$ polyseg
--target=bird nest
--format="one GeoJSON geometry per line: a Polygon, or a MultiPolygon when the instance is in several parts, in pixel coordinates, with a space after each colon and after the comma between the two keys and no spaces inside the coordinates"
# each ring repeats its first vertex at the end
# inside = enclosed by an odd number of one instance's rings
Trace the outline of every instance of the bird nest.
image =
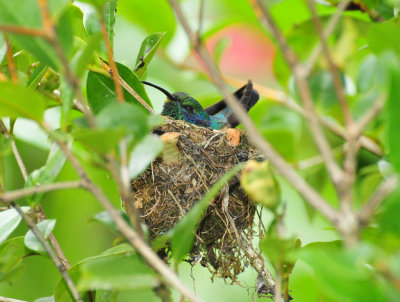
{"type": "MultiPolygon", "coordinates": [[[[144,220],[148,228],[151,240],[171,230],[175,225],[205,194],[216,181],[229,170],[240,162],[259,157],[259,153],[250,146],[243,131],[235,129],[212,130],[167,118],[164,124],[153,131],[164,140],[165,146],[162,156],[155,160],[143,174],[132,182],[132,189],[136,202],[136,207],[140,209],[144,220]]],[[[250,201],[240,186],[239,178],[237,174],[230,180],[225,189],[216,196],[208,207],[197,229],[194,246],[191,252],[192,259],[201,259],[201,264],[209,268],[214,275],[236,281],[236,276],[243,271],[248,262],[245,256],[239,247],[237,235],[244,236],[251,241],[253,234],[253,224],[256,208],[250,201]],[[224,202],[229,198],[227,207],[223,207],[224,202]]],[[[168,255],[168,246],[158,253],[164,256],[168,255]]]]}

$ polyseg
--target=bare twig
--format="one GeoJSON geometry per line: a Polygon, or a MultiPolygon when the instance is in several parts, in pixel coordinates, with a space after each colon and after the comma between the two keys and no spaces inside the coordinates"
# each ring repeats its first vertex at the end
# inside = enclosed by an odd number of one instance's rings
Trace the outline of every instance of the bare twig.
{"type": "Polygon", "coordinates": [[[14,83],[18,83],[18,77],[15,64],[13,57],[12,48],[10,43],[8,39],[6,39],[6,51],[8,63],[8,67],[10,72],[12,82],[14,83]]]}
{"type": "Polygon", "coordinates": [[[0,118],[0,130],[7,139],[10,139],[10,142],[12,150],[18,165],[20,169],[22,175],[25,181],[26,181],[28,177],[28,173],[26,168],[22,160],[22,158],[20,154],[16,145],[15,141],[6,127],[3,121],[0,118]]]}
{"type": "MultiPolygon", "coordinates": [[[[351,0],[342,0],[337,7],[337,11],[335,13],[329,20],[323,32],[323,36],[325,40],[332,34],[336,27],[344,10],[345,10],[351,0]]],[[[320,42],[314,49],[307,62],[304,67],[304,73],[308,76],[312,70],[316,62],[322,51],[322,42],[320,42]]]]}
{"type": "Polygon", "coordinates": [[[84,188],[91,192],[110,215],[114,222],[115,222],[118,229],[131,245],[136,248],[146,261],[161,275],[165,278],[165,282],[174,288],[191,301],[200,301],[179,279],[175,273],[161,260],[140,236],[137,231],[133,230],[122,217],[99,187],[97,186],[91,181],[80,163],[70,150],[65,142],[59,139],[59,137],[54,135],[48,125],[44,123],[41,124],[43,128],[60,147],[77,172],[80,178],[84,188]]]}
{"type": "Polygon", "coordinates": [[[42,245],[59,271],[63,278],[65,282],[67,287],[71,293],[74,300],[79,302],[83,302],[77,289],[65,267],[55,253],[47,241],[43,236],[39,230],[36,225],[29,216],[25,214],[21,208],[16,204],[12,201],[12,205],[17,211],[27,224],[35,236],[42,245]]]}
{"type": "Polygon", "coordinates": [[[379,114],[383,107],[386,99],[386,97],[382,95],[381,94],[375,102],[363,116],[357,121],[356,126],[355,135],[360,136],[368,124],[379,114]]]}
{"type": "MultiPolygon", "coordinates": [[[[127,83],[118,75],[118,80],[119,82],[126,91],[130,94],[146,109],[152,114],[155,114],[155,112],[137,92],[130,87],[131,86],[127,83]]],[[[112,72],[110,68],[106,63],[102,61],[103,68],[112,76],[112,72]]],[[[104,73],[97,71],[99,70],[91,69],[95,72],[99,72],[98,73],[104,74],[104,73]]]]}
{"type": "Polygon", "coordinates": [[[366,224],[370,219],[373,215],[378,207],[385,199],[389,195],[396,189],[397,189],[399,184],[399,180],[397,176],[391,176],[384,180],[379,186],[371,198],[366,204],[359,212],[359,219],[362,224],[366,224]]]}
{"type": "Polygon", "coordinates": [[[105,43],[108,56],[108,60],[111,68],[111,73],[115,88],[116,95],[119,102],[123,102],[124,100],[123,92],[119,80],[118,82],[119,75],[117,67],[113,58],[113,50],[110,43],[109,38],[107,34],[104,18],[104,13],[99,11],[100,15],[100,24],[101,30],[103,37],[103,39],[105,43]]]}
{"type": "Polygon", "coordinates": [[[342,174],[343,174],[340,168],[334,159],[328,142],[323,132],[313,105],[311,94],[303,69],[296,56],[287,43],[286,39],[280,31],[267,8],[266,8],[261,0],[256,0],[255,2],[256,8],[260,10],[262,13],[259,20],[270,29],[278,44],[287,62],[293,71],[301,99],[305,109],[305,116],[308,121],[310,130],[313,135],[314,140],[317,146],[325,160],[327,169],[335,186],[339,189],[340,183],[343,179],[342,174]]]}
{"type": "Polygon", "coordinates": [[[37,36],[42,37],[46,39],[47,37],[45,32],[41,29],[28,28],[24,27],[9,25],[0,25],[0,31],[6,32],[9,33],[25,35],[33,36],[37,36]]]}
{"type": "Polygon", "coordinates": [[[174,9],[188,36],[192,44],[196,49],[201,57],[216,85],[223,94],[228,104],[240,121],[242,125],[246,128],[248,137],[251,143],[259,149],[271,162],[277,169],[300,193],[305,199],[333,224],[336,224],[336,211],[309,185],[300,177],[292,167],[288,165],[284,159],[277,153],[269,143],[265,141],[254,125],[247,113],[238,103],[236,99],[227,89],[223,80],[210,55],[202,44],[194,44],[196,39],[187,22],[179,6],[175,0],[169,0],[170,4],[174,9]]]}
{"type": "Polygon", "coordinates": [[[0,201],[5,202],[11,202],[15,200],[26,196],[47,192],[58,190],[65,189],[79,188],[83,186],[81,181],[67,181],[65,182],[61,182],[44,185],[36,187],[32,187],[24,188],[19,190],[11,191],[4,193],[0,195],[0,201]]]}

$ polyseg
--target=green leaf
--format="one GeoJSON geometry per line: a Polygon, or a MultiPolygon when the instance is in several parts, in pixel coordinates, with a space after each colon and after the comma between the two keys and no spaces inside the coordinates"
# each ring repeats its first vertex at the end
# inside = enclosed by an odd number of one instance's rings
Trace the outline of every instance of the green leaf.
{"type": "Polygon", "coordinates": [[[72,26],[75,22],[75,15],[78,11],[79,14],[79,9],[76,11],[77,7],[72,5],[68,5],[59,19],[57,24],[56,31],[60,45],[62,48],[64,54],[68,59],[71,54],[73,43],[73,31],[72,26]]]}
{"type": "MultiPolygon", "coordinates": [[[[64,166],[66,159],[64,152],[54,143],[50,152],[47,160],[44,166],[39,169],[35,170],[29,175],[25,185],[26,188],[39,186],[52,183],[55,181],[64,166]]],[[[37,194],[31,195],[26,198],[29,203],[33,203],[33,205],[38,205],[41,201],[43,199],[44,193],[37,194]]]]}
{"type": "Polygon", "coordinates": [[[135,72],[138,77],[141,77],[144,72],[147,68],[148,65],[152,59],[160,45],[161,40],[162,40],[166,33],[162,33],[156,33],[149,36],[145,38],[141,45],[136,61],[135,68],[135,72]]]}
{"type": "Polygon", "coordinates": [[[75,65],[75,73],[77,77],[81,78],[84,74],[86,70],[87,65],[90,63],[100,42],[102,38],[101,33],[99,33],[92,35],[89,39],[89,41],[84,50],[79,53],[77,61],[75,65]]]}
{"type": "Polygon", "coordinates": [[[41,122],[45,108],[45,101],[43,97],[39,94],[33,90],[21,85],[9,82],[0,82],[0,116],[7,116],[11,118],[15,119],[19,117],[24,117],[30,119],[41,122]]]}
{"type": "MultiPolygon", "coordinates": [[[[102,15],[103,13],[106,30],[107,36],[112,49],[113,45],[114,35],[115,13],[117,2],[117,0],[113,0],[105,2],[101,0],[101,3],[97,3],[100,1],[91,1],[97,8],[90,6],[85,6],[84,26],[89,36],[90,37],[94,35],[98,34],[102,32],[101,30],[99,14],[101,11],[102,15]]],[[[100,55],[104,58],[108,58],[108,53],[104,41],[100,45],[100,55]]]]}
{"type": "Polygon", "coordinates": [[[386,22],[384,23],[376,23],[372,25],[368,35],[368,42],[369,46],[375,53],[379,54],[386,51],[391,50],[395,51],[396,53],[400,53],[400,42],[398,38],[397,40],[398,33],[400,29],[400,25],[396,23],[392,22],[386,22]]]}
{"type": "Polygon", "coordinates": [[[112,150],[117,147],[120,141],[126,134],[126,130],[122,127],[111,129],[100,129],[80,128],[73,130],[72,134],[76,141],[77,141],[91,150],[95,151],[101,154],[104,154],[112,150]]]}
{"type": "MultiPolygon", "coordinates": [[[[81,272],[80,268],[83,263],[90,261],[94,259],[99,259],[106,258],[110,256],[130,254],[133,250],[131,246],[125,243],[111,248],[104,251],[99,255],[87,258],[77,263],[71,267],[68,272],[76,285],[81,277],[81,272]]],[[[75,302],[66,286],[64,281],[61,279],[56,286],[54,292],[55,301],[60,302],[75,302]]],[[[88,297],[88,293],[81,289],[80,293],[85,302],[88,301],[93,301],[88,297]]],[[[111,291],[114,295],[118,293],[118,291],[111,291]]],[[[97,289],[96,292],[96,301],[98,301],[97,296],[97,289]]]]}
{"type": "Polygon", "coordinates": [[[149,134],[136,145],[133,150],[130,156],[128,171],[130,179],[134,179],[143,172],[158,155],[162,151],[163,147],[163,143],[157,136],[149,134]]]}
{"type": "MultiPolygon", "coordinates": [[[[88,99],[89,103],[95,114],[99,112],[107,105],[114,102],[117,102],[117,99],[114,87],[114,83],[112,79],[101,74],[89,71],[86,86],[88,99]]],[[[152,106],[150,101],[144,88],[138,77],[127,67],[121,64],[117,63],[117,67],[119,74],[124,81],[144,99],[146,103],[152,106]]],[[[134,104],[140,104],[136,99],[125,90],[124,91],[124,98],[126,102],[134,104]]]]}
{"type": "Polygon", "coordinates": [[[47,296],[49,297],[45,297],[39,298],[34,300],[34,302],[56,302],[54,298],[54,296],[47,296]]]}
{"type": "Polygon", "coordinates": [[[210,189],[205,195],[202,200],[195,204],[191,210],[178,222],[174,228],[171,242],[172,256],[177,262],[181,262],[190,251],[193,245],[196,228],[200,222],[205,211],[212,200],[229,181],[233,177],[243,168],[243,164],[238,164],[222,176],[210,189]]]}
{"type": "MultiPolygon", "coordinates": [[[[111,217],[108,211],[103,211],[98,213],[97,213],[89,220],[92,221],[102,223],[108,226],[109,227],[115,232],[119,234],[120,233],[114,221],[111,217]]],[[[129,218],[126,212],[122,211],[119,211],[121,217],[125,219],[125,221],[129,223],[129,218]]]]}
{"type": "Polygon", "coordinates": [[[0,245],[0,281],[10,281],[10,278],[17,272],[21,265],[23,258],[30,254],[32,252],[27,249],[24,243],[24,236],[14,238],[10,239],[4,242],[0,245]]]}
{"type": "MultiPolygon", "coordinates": [[[[21,217],[15,209],[12,208],[7,210],[0,212],[0,243],[1,243],[6,240],[9,235],[16,229],[20,222],[22,218],[21,217]]],[[[30,209],[30,207],[22,207],[23,212],[28,212],[30,209]]]]}
{"type": "Polygon", "coordinates": [[[148,125],[148,113],[141,107],[135,104],[125,103],[112,103],[107,106],[97,115],[96,120],[99,127],[106,129],[114,129],[118,127],[125,129],[127,133],[132,134],[135,141],[139,140],[145,136],[149,130],[148,125]]]}
{"type": "MultiPolygon", "coordinates": [[[[29,28],[40,29],[42,28],[42,19],[37,1],[25,0],[14,1],[0,0],[0,24],[5,24],[10,25],[21,26],[29,28]]],[[[29,52],[38,58],[40,62],[44,63],[52,67],[53,69],[58,70],[60,63],[56,53],[49,43],[40,38],[26,35],[9,34],[13,41],[20,45],[29,52]]],[[[53,6],[53,11],[60,11],[65,3],[64,1],[59,4],[53,6]]]]}
{"type": "Polygon", "coordinates": [[[318,243],[312,243],[301,249],[299,258],[309,264],[313,269],[315,273],[317,281],[325,297],[329,297],[335,301],[351,302],[356,301],[370,301],[372,296],[374,301],[388,301],[379,286],[380,282],[372,270],[368,267],[369,259],[372,255],[371,247],[364,245],[360,245],[347,250],[341,248],[337,246],[337,242],[322,242],[318,243]]]}
{"type": "Polygon", "coordinates": [[[293,266],[296,260],[296,252],[299,246],[296,246],[296,240],[292,239],[288,239],[280,238],[274,236],[263,239],[260,243],[260,248],[265,255],[266,255],[273,266],[277,268],[285,264],[288,265],[293,266]]]}
{"type": "Polygon", "coordinates": [[[389,74],[390,76],[388,88],[389,93],[386,105],[387,112],[388,118],[388,128],[387,132],[390,150],[390,158],[393,165],[397,172],[400,173],[400,142],[398,134],[400,127],[400,118],[399,120],[400,112],[400,69],[399,71],[400,63],[398,58],[393,56],[387,56],[387,62],[389,69],[389,74]]]}
{"type": "Polygon", "coordinates": [[[111,255],[86,261],[81,266],[81,277],[78,284],[79,290],[95,288],[126,290],[135,290],[151,288],[159,284],[158,278],[155,272],[149,268],[138,254],[133,253],[126,255],[111,255]]]}
{"type": "MultiPolygon", "coordinates": [[[[24,241],[25,244],[28,248],[37,252],[45,252],[45,250],[41,243],[38,240],[31,230],[30,230],[26,233],[24,241]]],[[[54,219],[47,219],[42,221],[37,224],[37,227],[42,235],[46,238],[47,238],[54,228],[55,226],[56,220],[54,219]]]]}
{"type": "Polygon", "coordinates": [[[173,37],[177,24],[174,14],[168,3],[162,0],[150,0],[146,1],[146,5],[143,5],[143,2],[139,0],[134,0],[130,1],[119,1],[118,6],[118,12],[137,27],[138,25],[149,33],[162,32],[168,32],[164,40],[168,41],[173,37]]]}

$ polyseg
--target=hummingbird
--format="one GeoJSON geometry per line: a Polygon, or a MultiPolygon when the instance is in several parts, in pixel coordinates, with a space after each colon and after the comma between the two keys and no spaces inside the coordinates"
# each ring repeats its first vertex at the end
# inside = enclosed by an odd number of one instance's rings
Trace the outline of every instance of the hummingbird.
{"type": "MultiPolygon", "coordinates": [[[[239,121],[228,106],[224,99],[204,109],[198,101],[184,92],[176,92],[172,94],[166,90],[150,82],[142,81],[142,83],[153,87],[161,91],[167,96],[167,100],[165,101],[161,115],[165,115],[177,120],[182,120],[200,126],[213,129],[221,129],[225,127],[233,128],[239,125],[239,121]]],[[[253,89],[252,82],[249,80],[247,84],[235,91],[234,94],[247,112],[255,105],[259,98],[259,95],[257,91],[253,89]]]]}

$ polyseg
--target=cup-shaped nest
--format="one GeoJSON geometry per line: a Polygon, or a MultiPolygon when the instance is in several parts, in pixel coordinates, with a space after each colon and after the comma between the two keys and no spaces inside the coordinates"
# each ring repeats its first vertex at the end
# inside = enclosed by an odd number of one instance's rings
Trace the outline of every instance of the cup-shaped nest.
{"type": "MultiPolygon", "coordinates": [[[[164,151],[141,176],[132,181],[132,189],[136,203],[136,207],[141,210],[143,219],[148,227],[150,238],[154,240],[158,235],[168,232],[205,194],[218,179],[234,166],[241,162],[260,157],[259,153],[249,144],[243,131],[235,129],[212,130],[194,125],[181,121],[166,119],[165,124],[153,130],[154,133],[160,135],[165,144],[164,151]]],[[[235,175],[229,182],[223,191],[216,196],[208,207],[196,231],[195,241],[191,254],[193,258],[204,255],[201,261],[202,265],[207,267],[215,274],[220,277],[236,280],[236,276],[243,271],[248,262],[238,245],[236,233],[249,239],[253,234],[253,224],[256,207],[248,198],[240,186],[239,175],[235,175]],[[228,206],[224,208],[223,203],[228,198],[228,206]],[[235,229],[231,226],[234,221],[235,229]]]]}

